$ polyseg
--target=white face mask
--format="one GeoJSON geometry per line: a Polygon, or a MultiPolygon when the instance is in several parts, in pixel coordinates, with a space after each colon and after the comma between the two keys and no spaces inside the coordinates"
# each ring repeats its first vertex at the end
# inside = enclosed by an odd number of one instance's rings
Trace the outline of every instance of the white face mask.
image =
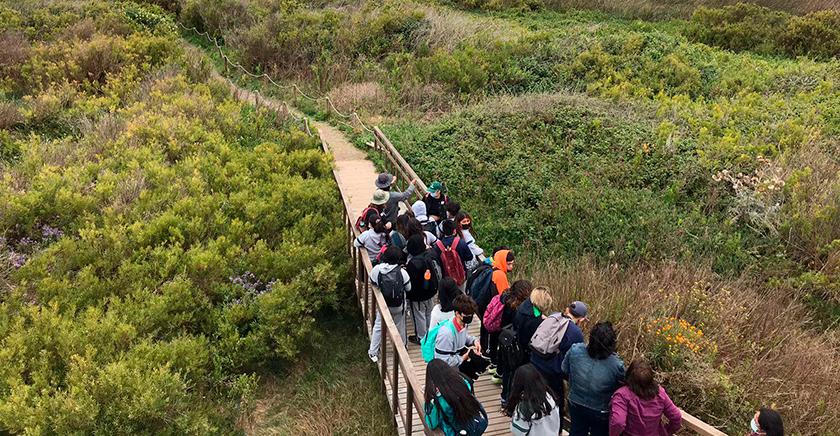
{"type": "Polygon", "coordinates": [[[750,423],[750,425],[752,432],[756,433],[760,433],[760,429],[755,419],[756,418],[753,418],[750,423]]]}

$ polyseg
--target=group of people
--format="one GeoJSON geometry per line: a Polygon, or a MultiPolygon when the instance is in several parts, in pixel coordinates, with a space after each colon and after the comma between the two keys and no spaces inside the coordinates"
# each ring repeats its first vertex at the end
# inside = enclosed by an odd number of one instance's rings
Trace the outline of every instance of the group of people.
{"type": "MultiPolygon", "coordinates": [[[[441,428],[445,435],[481,435],[489,423],[487,412],[473,392],[474,381],[488,372],[494,383],[501,384],[500,410],[510,418],[510,432],[515,435],[560,435],[566,410],[570,418],[569,435],[672,435],[682,428],[681,412],[658,383],[653,368],[644,358],[636,358],[627,369],[617,352],[617,333],[610,322],[598,322],[590,329],[587,343],[582,330],[588,322],[589,306],[577,300],[556,310],[550,289],[533,286],[529,280],[508,281],[517,259],[510,247],[494,247],[491,257],[483,259],[484,251],[475,242],[471,216],[445,195],[443,184],[435,181],[427,189],[427,194],[400,214],[400,204],[409,200],[415,192],[415,180],[404,193],[392,190],[396,177],[385,173],[378,175],[372,201],[355,223],[362,232],[353,243],[366,251],[373,265],[369,280],[380,290],[404,343],[418,343],[427,364],[425,390],[425,420],[430,429],[441,428]],[[471,336],[468,327],[480,319],[480,337],[471,336]],[[413,318],[414,334],[406,335],[406,313],[413,318]]],[[[750,422],[751,435],[782,436],[784,432],[780,414],[772,409],[761,408],[750,422]]],[[[378,362],[382,319],[377,315],[367,356],[378,362]]]]}

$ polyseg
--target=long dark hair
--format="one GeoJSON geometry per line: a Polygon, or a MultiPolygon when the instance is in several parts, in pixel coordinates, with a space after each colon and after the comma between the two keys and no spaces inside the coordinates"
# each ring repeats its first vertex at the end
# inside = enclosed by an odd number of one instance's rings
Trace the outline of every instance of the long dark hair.
{"type": "Polygon", "coordinates": [[[407,239],[415,235],[419,235],[423,236],[425,242],[426,235],[421,223],[415,218],[409,218],[406,224],[406,232],[404,235],[407,239]]]}
{"type": "Polygon", "coordinates": [[[650,400],[656,397],[659,392],[659,386],[655,379],[655,374],[649,363],[644,358],[638,358],[633,360],[628,369],[626,377],[626,383],[629,389],[639,397],[644,400],[650,400]]]}
{"type": "Polygon", "coordinates": [[[440,282],[438,296],[442,312],[448,312],[454,310],[454,300],[461,292],[456,283],[451,277],[443,277],[440,282]]]}
{"type": "Polygon", "coordinates": [[[608,321],[604,321],[596,324],[591,331],[587,347],[587,351],[590,357],[598,360],[602,360],[607,358],[616,351],[617,336],[612,324],[608,321]]]}
{"type": "Polygon", "coordinates": [[[761,408],[759,411],[758,424],[763,432],[768,436],[784,436],[784,427],[781,415],[775,410],[768,408],[761,408]]]}
{"type": "Polygon", "coordinates": [[[396,231],[402,235],[407,240],[410,236],[408,233],[408,224],[411,218],[408,214],[402,214],[397,217],[396,222],[396,231]]]}
{"type": "Polygon", "coordinates": [[[558,403],[557,396],[547,384],[544,378],[532,364],[526,364],[517,369],[514,375],[509,396],[509,400],[504,410],[505,414],[512,417],[519,409],[519,416],[527,422],[540,419],[551,414],[553,408],[548,399],[549,394],[554,402],[554,408],[558,403]]]}
{"type": "Polygon", "coordinates": [[[533,285],[530,281],[522,279],[524,280],[518,280],[514,282],[506,293],[509,295],[506,298],[505,303],[509,309],[516,310],[520,304],[530,297],[531,292],[533,289],[533,285]]]}
{"type": "Polygon", "coordinates": [[[451,407],[456,423],[465,424],[481,414],[481,405],[469,388],[466,379],[457,369],[438,359],[433,359],[428,365],[426,371],[426,378],[424,394],[426,403],[430,403],[440,395],[451,407]]]}

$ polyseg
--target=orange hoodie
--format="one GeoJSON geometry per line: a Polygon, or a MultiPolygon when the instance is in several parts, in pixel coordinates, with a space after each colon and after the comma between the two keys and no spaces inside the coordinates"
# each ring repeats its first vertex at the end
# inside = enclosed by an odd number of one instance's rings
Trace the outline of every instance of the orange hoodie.
{"type": "Polygon", "coordinates": [[[492,276],[492,280],[499,294],[501,294],[509,289],[510,285],[507,276],[508,268],[507,257],[511,250],[500,250],[493,256],[493,266],[494,270],[492,276]]]}

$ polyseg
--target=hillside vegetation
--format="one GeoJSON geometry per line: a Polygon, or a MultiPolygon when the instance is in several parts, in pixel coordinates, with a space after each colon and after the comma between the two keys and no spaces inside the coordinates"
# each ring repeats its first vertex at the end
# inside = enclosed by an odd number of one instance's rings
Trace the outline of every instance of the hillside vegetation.
{"type": "Polygon", "coordinates": [[[0,430],[15,434],[209,434],[238,432],[237,420],[251,413],[260,367],[297,356],[301,343],[311,335],[316,311],[335,302],[339,277],[347,277],[341,246],[340,207],[328,157],[322,153],[318,141],[301,132],[294,123],[234,101],[226,83],[211,78],[211,68],[201,53],[185,52],[171,16],[158,8],[133,2],[83,1],[5,1],[0,8],[0,276],[0,430]]]}
{"type": "MultiPolygon", "coordinates": [[[[840,63],[834,55],[833,10],[798,17],[754,6],[698,9],[690,20],[639,21],[583,10],[529,12],[509,3],[447,3],[473,12],[427,3],[385,2],[249,3],[184,0],[179,13],[182,23],[217,36],[230,55],[250,68],[300,85],[313,94],[327,94],[342,112],[357,111],[381,126],[424,180],[441,179],[474,217],[482,246],[514,245],[527,266],[517,274],[553,287],[558,301],[581,298],[595,308],[594,319],[611,319],[621,328],[621,352],[627,359],[640,352],[654,359],[669,389],[686,409],[734,434],[742,433],[745,420],[758,405],[776,405],[796,434],[828,434],[838,426],[840,398],[831,386],[838,376],[840,301],[840,63]]],[[[274,90],[320,116],[332,117],[332,109],[274,90]]],[[[620,3],[635,9],[641,2],[620,3]]]]}

